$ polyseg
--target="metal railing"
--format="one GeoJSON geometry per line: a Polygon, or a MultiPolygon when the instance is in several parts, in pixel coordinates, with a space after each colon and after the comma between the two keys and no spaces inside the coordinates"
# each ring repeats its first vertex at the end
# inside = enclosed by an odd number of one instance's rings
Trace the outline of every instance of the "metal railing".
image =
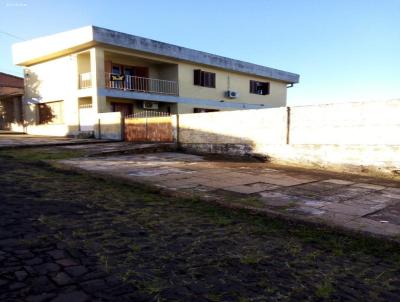
{"type": "Polygon", "coordinates": [[[129,115],[126,115],[125,118],[139,118],[156,117],[166,117],[171,116],[171,114],[167,112],[163,112],[146,110],[144,111],[143,111],[129,115]]]}
{"type": "Polygon", "coordinates": [[[121,75],[109,73],[105,73],[105,84],[106,88],[109,88],[125,90],[140,92],[153,93],[159,94],[174,95],[178,95],[178,83],[175,81],[165,80],[150,78],[133,76],[125,75],[121,75]]]}
{"type": "Polygon", "coordinates": [[[79,89],[91,88],[92,86],[92,79],[91,72],[89,72],[85,73],[79,74],[79,89]]]}

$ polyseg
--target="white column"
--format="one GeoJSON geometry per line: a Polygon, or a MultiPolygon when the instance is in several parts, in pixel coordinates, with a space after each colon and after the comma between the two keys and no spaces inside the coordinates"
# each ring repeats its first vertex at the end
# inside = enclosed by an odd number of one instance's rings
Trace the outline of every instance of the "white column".
{"type": "Polygon", "coordinates": [[[99,90],[105,88],[104,67],[104,50],[98,47],[90,48],[90,62],[91,66],[92,86],[93,92],[92,99],[93,109],[95,113],[105,112],[108,111],[106,107],[106,98],[103,96],[99,96],[99,90]]]}

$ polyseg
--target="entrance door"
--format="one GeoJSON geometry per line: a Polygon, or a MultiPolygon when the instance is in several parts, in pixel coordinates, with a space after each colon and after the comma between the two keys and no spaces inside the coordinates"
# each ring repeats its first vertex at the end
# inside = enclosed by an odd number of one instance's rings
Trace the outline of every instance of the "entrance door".
{"type": "Polygon", "coordinates": [[[121,114],[124,118],[125,117],[132,114],[133,112],[133,104],[125,103],[119,103],[113,102],[112,105],[113,111],[116,112],[121,112],[121,114]]]}
{"type": "Polygon", "coordinates": [[[134,67],[134,72],[136,77],[137,77],[135,81],[135,90],[142,91],[146,92],[149,91],[149,78],[148,80],[149,74],[149,69],[146,67],[134,67]]]}
{"type": "Polygon", "coordinates": [[[124,67],[125,83],[125,89],[132,90],[134,90],[135,81],[133,76],[135,76],[134,68],[130,67],[124,67]]]}

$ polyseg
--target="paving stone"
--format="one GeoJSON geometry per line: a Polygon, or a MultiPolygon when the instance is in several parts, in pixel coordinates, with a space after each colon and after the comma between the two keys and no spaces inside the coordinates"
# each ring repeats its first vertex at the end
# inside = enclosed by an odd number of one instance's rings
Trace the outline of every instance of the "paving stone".
{"type": "Polygon", "coordinates": [[[259,192],[260,198],[266,205],[274,207],[293,207],[297,205],[295,200],[296,199],[291,196],[277,192],[272,191],[269,191],[260,193],[259,192]]]}
{"type": "Polygon", "coordinates": [[[201,185],[214,188],[221,189],[228,187],[240,185],[244,185],[253,183],[258,181],[258,179],[254,180],[255,179],[248,179],[242,178],[244,179],[234,178],[231,179],[225,178],[218,180],[208,180],[202,181],[201,179],[198,183],[201,185]]]}
{"type": "Polygon", "coordinates": [[[52,278],[54,281],[56,283],[61,286],[71,284],[75,282],[67,275],[67,274],[63,272],[58,272],[56,276],[52,278]]]}
{"type": "Polygon", "coordinates": [[[315,179],[305,179],[289,177],[282,177],[278,178],[269,176],[265,177],[260,176],[256,178],[258,181],[280,186],[293,186],[307,183],[315,181],[315,179]]]}
{"type": "Polygon", "coordinates": [[[82,302],[89,301],[90,299],[90,297],[82,291],[73,291],[75,292],[63,293],[58,295],[55,299],[51,300],[53,302],[82,302]]]}
{"type": "Polygon", "coordinates": [[[52,272],[56,272],[60,270],[60,266],[55,263],[46,263],[38,265],[37,265],[33,267],[38,273],[42,275],[52,272]]]}
{"type": "Polygon", "coordinates": [[[60,259],[55,262],[58,264],[59,264],[64,267],[73,266],[77,266],[78,264],[77,262],[69,258],[63,258],[65,259],[60,259]]]}
{"type": "Polygon", "coordinates": [[[40,264],[44,261],[40,258],[36,257],[25,261],[26,264],[29,265],[35,265],[40,264]]]}
{"type": "Polygon", "coordinates": [[[375,211],[376,210],[371,209],[367,209],[355,206],[352,206],[344,204],[333,203],[327,204],[320,208],[321,210],[325,210],[329,212],[333,212],[351,215],[358,216],[362,216],[366,215],[375,211]]]}
{"type": "Polygon", "coordinates": [[[78,277],[83,275],[87,273],[89,271],[86,268],[86,267],[80,265],[78,266],[74,266],[66,267],[65,270],[69,276],[70,275],[72,277],[78,277]]]}
{"type": "MultiPolygon", "coordinates": [[[[56,295],[57,294],[49,293],[41,293],[43,294],[28,296],[26,299],[27,302],[42,302],[47,301],[55,297],[56,295]]],[[[72,300],[71,302],[73,302],[72,300]]]]}
{"type": "Polygon", "coordinates": [[[325,192],[320,192],[312,191],[305,189],[303,189],[302,185],[298,185],[300,186],[283,187],[279,188],[280,189],[275,191],[277,191],[284,194],[292,196],[295,198],[301,198],[306,199],[319,200],[326,196],[328,194],[325,192]]]}
{"type": "Polygon", "coordinates": [[[374,190],[382,190],[386,188],[385,186],[378,185],[374,184],[364,183],[357,183],[351,186],[356,187],[357,187],[369,189],[374,190]]]}
{"type": "Polygon", "coordinates": [[[290,208],[286,209],[286,211],[291,213],[304,215],[309,216],[321,216],[321,215],[326,213],[327,211],[319,209],[314,207],[306,206],[297,206],[290,208]]]}
{"type": "Polygon", "coordinates": [[[32,276],[36,274],[36,272],[31,266],[27,265],[26,265],[22,267],[24,268],[23,269],[29,274],[32,275],[32,276]]]}
{"type": "Polygon", "coordinates": [[[13,283],[9,285],[9,289],[13,291],[14,290],[19,290],[27,286],[25,285],[27,284],[20,282],[16,282],[14,283],[13,283]]]}
{"type": "Polygon", "coordinates": [[[365,232],[369,232],[380,235],[389,236],[400,236],[400,226],[389,223],[383,223],[366,218],[361,217],[353,220],[345,224],[346,227],[353,229],[357,231],[365,232]]]}
{"type": "Polygon", "coordinates": [[[50,251],[47,253],[53,257],[53,259],[61,259],[65,257],[65,254],[63,250],[52,250],[54,251],[50,251]]]}
{"type": "Polygon", "coordinates": [[[46,276],[38,276],[32,279],[31,287],[31,290],[33,294],[41,294],[41,293],[54,291],[56,288],[56,287],[52,281],[46,276]]]}
{"type": "Polygon", "coordinates": [[[318,182],[314,182],[298,185],[300,186],[296,186],[296,188],[302,189],[318,193],[324,193],[328,191],[337,190],[343,187],[345,185],[341,184],[333,183],[331,182],[322,181],[318,182]]]}
{"type": "Polygon", "coordinates": [[[89,272],[80,278],[85,281],[95,280],[102,279],[107,277],[107,273],[103,272],[105,271],[98,270],[94,270],[89,272]]]}
{"type": "Polygon", "coordinates": [[[328,180],[323,180],[323,182],[331,183],[341,185],[349,185],[354,184],[354,182],[345,180],[337,179],[326,179],[328,180]]]}
{"type": "Polygon", "coordinates": [[[383,202],[378,203],[376,202],[366,201],[365,199],[361,198],[358,198],[354,199],[345,200],[343,203],[343,204],[348,205],[354,207],[359,207],[370,211],[373,212],[383,209],[387,207],[387,204],[383,202]]]}
{"type": "Polygon", "coordinates": [[[329,225],[331,224],[341,226],[343,227],[346,223],[355,219],[359,217],[358,216],[350,215],[341,213],[324,211],[326,212],[322,214],[314,217],[313,218],[312,220],[316,220],[320,222],[324,222],[328,224],[329,225]]]}
{"type": "Polygon", "coordinates": [[[9,281],[4,279],[0,279],[0,287],[9,283],[9,281]]]}
{"type": "Polygon", "coordinates": [[[84,282],[80,284],[83,289],[88,292],[93,293],[105,288],[106,283],[105,282],[103,279],[94,279],[96,280],[92,280],[84,282]]]}
{"type": "Polygon", "coordinates": [[[400,225],[400,202],[392,204],[390,204],[382,210],[370,214],[365,217],[379,222],[384,221],[391,223],[391,224],[400,225]]]}
{"type": "Polygon", "coordinates": [[[27,278],[28,274],[27,272],[23,271],[18,271],[16,272],[15,273],[16,279],[19,281],[23,281],[27,278]]]}
{"type": "Polygon", "coordinates": [[[349,199],[366,196],[370,194],[375,191],[368,189],[364,188],[360,188],[348,186],[346,187],[341,189],[333,193],[328,194],[320,199],[324,201],[332,202],[335,203],[339,203],[349,199]]]}
{"type": "Polygon", "coordinates": [[[383,190],[382,189],[381,193],[388,197],[395,199],[400,199],[400,188],[387,188],[383,190]]]}
{"type": "Polygon", "coordinates": [[[225,190],[243,194],[251,194],[269,190],[273,190],[279,188],[279,186],[269,184],[265,183],[253,183],[245,185],[240,185],[236,186],[223,188],[225,190]]]}
{"type": "Polygon", "coordinates": [[[327,202],[315,200],[309,199],[301,199],[296,202],[301,206],[316,208],[320,208],[328,204],[327,202]]]}

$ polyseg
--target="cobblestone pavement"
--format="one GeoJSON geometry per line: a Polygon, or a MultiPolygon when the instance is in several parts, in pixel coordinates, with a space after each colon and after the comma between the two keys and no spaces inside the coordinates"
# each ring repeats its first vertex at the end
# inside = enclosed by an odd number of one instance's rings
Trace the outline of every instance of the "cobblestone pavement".
{"type": "MultiPolygon", "coordinates": [[[[112,181],[95,179],[88,175],[57,170],[40,162],[14,159],[0,153],[0,301],[228,301],[400,301],[400,253],[397,245],[366,238],[353,238],[320,228],[313,228],[221,208],[195,200],[161,196],[156,191],[141,185],[128,185],[112,181]]],[[[18,149],[9,154],[18,157],[18,149]]],[[[45,151],[36,151],[43,155],[45,151]]]]}
{"type": "Polygon", "coordinates": [[[272,212],[304,220],[322,223],[358,232],[359,231],[400,240],[400,182],[367,177],[334,175],[327,173],[315,173],[306,170],[296,171],[279,168],[272,168],[264,163],[248,162],[236,162],[208,160],[196,155],[163,152],[155,154],[141,154],[125,156],[116,156],[66,160],[61,163],[93,172],[120,177],[137,182],[147,183],[170,190],[192,193],[209,198],[229,200],[229,196],[235,196],[242,199],[239,204],[244,206],[272,212]]]}

